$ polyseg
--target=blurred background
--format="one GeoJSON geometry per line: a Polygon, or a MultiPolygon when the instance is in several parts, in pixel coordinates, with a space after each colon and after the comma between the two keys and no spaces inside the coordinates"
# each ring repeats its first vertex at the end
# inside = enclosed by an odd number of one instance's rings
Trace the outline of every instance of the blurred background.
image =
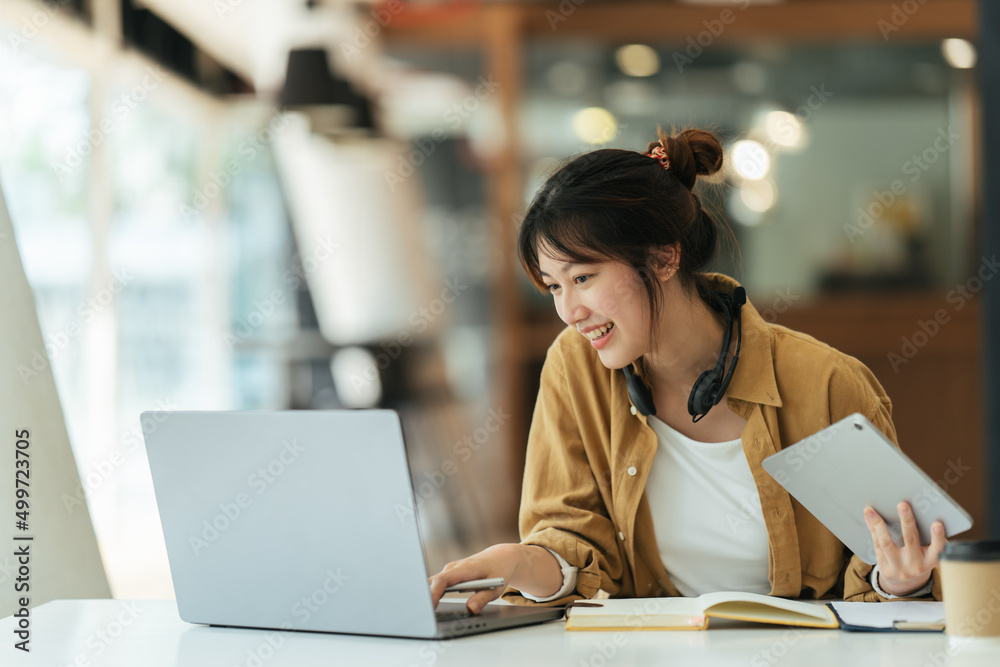
{"type": "Polygon", "coordinates": [[[565,158],[603,146],[642,151],[661,126],[711,128],[725,141],[727,169],[701,196],[734,230],[740,253],[722,253],[716,268],[739,279],[764,318],[812,334],[868,364],[891,396],[902,449],[955,498],[983,525],[980,290],[998,269],[978,253],[981,130],[976,72],[976,3],[972,0],[900,3],[871,0],[690,0],[686,2],[563,2],[266,0],[4,0],[0,5],[0,175],[63,409],[82,486],[63,496],[68,510],[86,500],[115,598],[172,597],[173,592],[138,420],[141,410],[393,408],[403,417],[429,571],[497,542],[518,540],[516,518],[526,439],[545,351],[562,327],[550,300],[533,289],[517,262],[514,243],[520,218],[537,187],[565,158]]]}

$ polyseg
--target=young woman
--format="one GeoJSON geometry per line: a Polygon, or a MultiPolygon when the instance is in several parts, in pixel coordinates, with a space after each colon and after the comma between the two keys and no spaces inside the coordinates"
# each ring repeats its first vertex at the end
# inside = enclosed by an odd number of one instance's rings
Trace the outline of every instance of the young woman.
{"type": "Polygon", "coordinates": [[[943,526],[934,524],[931,546],[922,547],[909,505],[898,505],[905,546],[895,546],[884,520],[869,508],[865,516],[876,547],[877,566],[865,565],[762,469],[762,459],[852,413],[860,412],[896,443],[890,402],[879,382],[862,363],[806,335],[764,321],[749,302],[739,307],[741,290],[731,277],[701,272],[715,256],[720,229],[692,192],[698,176],[715,174],[723,166],[723,149],[713,133],[691,129],[651,142],[645,153],[613,149],[596,150],[571,160],[547,180],[532,202],[519,233],[519,258],[535,285],[552,294],[558,315],[568,326],[548,349],[529,435],[519,520],[521,543],[496,545],[446,566],[429,580],[435,605],[447,586],[472,579],[503,577],[509,588],[476,592],[466,604],[473,614],[501,594],[512,603],[560,605],[604,592],[613,597],[693,596],[717,590],[739,590],[781,596],[875,601],[892,597],[940,595],[932,573],[945,542],[943,526]],[[698,378],[714,369],[716,396],[698,378]]]}

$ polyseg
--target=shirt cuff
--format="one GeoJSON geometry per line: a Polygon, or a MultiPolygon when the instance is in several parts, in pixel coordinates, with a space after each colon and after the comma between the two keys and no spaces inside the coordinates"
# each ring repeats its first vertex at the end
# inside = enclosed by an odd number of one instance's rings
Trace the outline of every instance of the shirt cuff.
{"type": "Polygon", "coordinates": [[[913,597],[923,597],[931,594],[933,586],[933,573],[925,586],[918,590],[904,596],[899,596],[890,594],[881,589],[878,583],[878,576],[879,568],[877,563],[873,568],[869,576],[870,582],[875,592],[881,596],[890,599],[904,597],[908,598],[913,597]]]}
{"type": "Polygon", "coordinates": [[[571,565],[557,553],[547,547],[543,547],[555,556],[559,563],[563,576],[563,584],[559,591],[552,595],[544,598],[539,598],[522,591],[519,592],[523,597],[536,602],[545,602],[552,601],[567,595],[575,589],[577,578],[578,568],[571,565]]]}

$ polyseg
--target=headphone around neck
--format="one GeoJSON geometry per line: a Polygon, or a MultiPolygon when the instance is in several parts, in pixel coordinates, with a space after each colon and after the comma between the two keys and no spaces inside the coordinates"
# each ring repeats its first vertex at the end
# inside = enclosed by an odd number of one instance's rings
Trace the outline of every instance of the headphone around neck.
{"type": "MultiPolygon", "coordinates": [[[[746,294],[743,287],[737,286],[732,294],[717,291],[712,293],[710,305],[722,313],[725,320],[724,340],[717,363],[714,368],[701,374],[693,386],[688,401],[688,411],[696,424],[714,406],[720,402],[732,378],[738,361],[742,339],[742,317],[741,310],[746,301],[746,294]],[[736,319],[737,345],[733,360],[727,373],[725,369],[725,360],[730,344],[734,318],[736,319]]],[[[644,415],[655,415],[656,411],[651,390],[646,383],[634,374],[630,363],[622,369],[626,379],[629,396],[636,409],[644,415]]]]}

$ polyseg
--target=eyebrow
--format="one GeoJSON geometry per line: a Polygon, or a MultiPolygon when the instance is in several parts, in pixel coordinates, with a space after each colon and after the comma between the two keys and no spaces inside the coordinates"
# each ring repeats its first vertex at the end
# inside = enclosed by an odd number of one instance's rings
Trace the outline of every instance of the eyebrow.
{"type": "MultiPolygon", "coordinates": [[[[562,265],[562,269],[564,273],[571,268],[579,265],[578,263],[572,262],[567,262],[562,265]]],[[[540,271],[541,276],[551,277],[546,272],[540,271]]]]}

